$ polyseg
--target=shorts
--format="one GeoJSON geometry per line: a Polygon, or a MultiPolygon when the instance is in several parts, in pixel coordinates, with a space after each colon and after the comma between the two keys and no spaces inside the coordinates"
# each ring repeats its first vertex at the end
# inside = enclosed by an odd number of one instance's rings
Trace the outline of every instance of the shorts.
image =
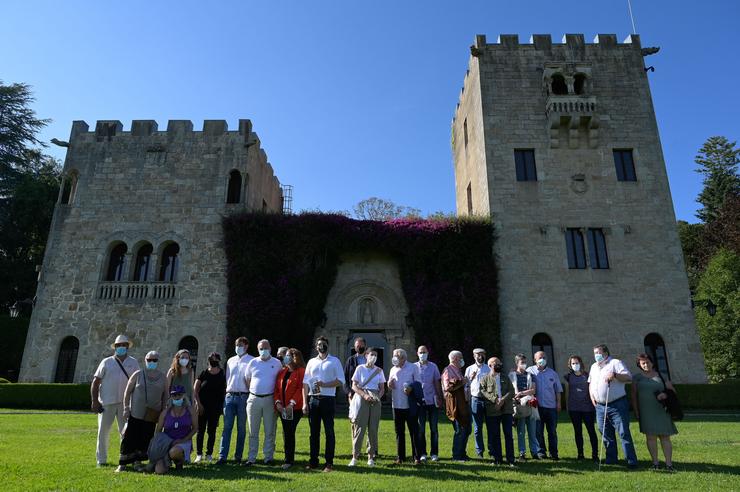
{"type": "Polygon", "coordinates": [[[184,453],[184,462],[186,463],[190,463],[190,455],[192,452],[192,441],[190,441],[183,443],[177,444],[172,448],[178,447],[182,449],[184,453]]]}

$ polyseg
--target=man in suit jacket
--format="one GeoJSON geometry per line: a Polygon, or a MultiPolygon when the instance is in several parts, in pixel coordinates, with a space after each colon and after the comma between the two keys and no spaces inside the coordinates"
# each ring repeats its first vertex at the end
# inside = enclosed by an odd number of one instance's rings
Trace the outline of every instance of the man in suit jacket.
{"type": "Polygon", "coordinates": [[[486,422],[489,432],[489,449],[493,451],[493,459],[495,464],[503,464],[502,448],[500,438],[502,427],[504,436],[507,462],[510,467],[514,467],[515,459],[512,430],[513,420],[513,398],[515,391],[512,383],[503,373],[503,365],[497,357],[493,357],[488,360],[488,366],[492,371],[481,380],[480,390],[486,401],[486,422]]]}
{"type": "Polygon", "coordinates": [[[347,358],[344,367],[344,374],[345,378],[344,390],[349,400],[351,400],[354,394],[352,387],[352,378],[357,367],[366,363],[365,351],[367,346],[364,338],[358,336],[354,341],[355,354],[347,358]]]}

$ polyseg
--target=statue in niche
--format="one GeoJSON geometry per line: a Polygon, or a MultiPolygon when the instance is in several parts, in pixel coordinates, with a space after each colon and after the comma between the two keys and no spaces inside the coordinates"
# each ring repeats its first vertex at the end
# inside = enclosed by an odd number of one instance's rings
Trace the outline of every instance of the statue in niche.
{"type": "Polygon", "coordinates": [[[359,301],[358,308],[358,320],[361,325],[371,325],[376,323],[376,308],[375,301],[370,298],[364,298],[359,301]]]}

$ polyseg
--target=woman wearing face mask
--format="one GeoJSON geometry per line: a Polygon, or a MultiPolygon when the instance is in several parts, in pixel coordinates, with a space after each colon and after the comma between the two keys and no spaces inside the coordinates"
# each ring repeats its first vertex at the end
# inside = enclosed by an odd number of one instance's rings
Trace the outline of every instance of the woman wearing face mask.
{"type": "Polygon", "coordinates": [[[172,363],[167,375],[168,389],[176,386],[180,386],[184,387],[186,391],[185,395],[190,403],[193,401],[192,394],[194,383],[194,376],[190,354],[187,349],[181,349],[176,354],[172,361],[172,363]]]}
{"type": "Polygon", "coordinates": [[[123,472],[129,463],[137,463],[147,459],[147,448],[155,430],[155,426],[167,398],[166,389],[166,377],[158,368],[159,354],[155,351],[149,351],[145,357],[145,369],[135,371],[131,376],[125,390],[124,397],[124,419],[126,423],[121,440],[119,465],[115,472],[123,472]]]}
{"type": "Polygon", "coordinates": [[[198,431],[196,440],[197,454],[195,464],[203,461],[203,444],[204,436],[207,429],[208,437],[205,458],[208,462],[212,461],[212,455],[216,437],[216,432],[219,420],[223,412],[226,388],[226,381],[225,374],[220,366],[221,358],[220,354],[216,352],[211,352],[208,357],[209,367],[198,376],[193,389],[194,399],[198,413],[198,431]]]}
{"type": "Polygon", "coordinates": [[[566,394],[567,408],[574,430],[577,451],[579,460],[585,459],[584,452],[583,427],[584,425],[588,433],[591,447],[591,459],[598,462],[598,441],[595,428],[596,413],[589,394],[588,374],[584,368],[582,358],[577,355],[571,355],[568,360],[568,371],[564,378],[566,382],[566,394]]]}
{"type": "Polygon", "coordinates": [[[154,469],[157,474],[165,474],[169,470],[171,462],[175,464],[176,469],[181,469],[184,463],[189,463],[192,449],[192,436],[197,433],[198,423],[195,413],[186,396],[186,388],[176,384],[170,388],[170,402],[158,421],[155,433],[162,432],[172,440],[167,455],[154,463],[154,469]]]}
{"type": "Polygon", "coordinates": [[[535,394],[536,390],[536,383],[533,377],[526,371],[527,367],[527,357],[522,353],[515,355],[515,367],[509,374],[509,378],[515,388],[514,403],[519,407],[515,413],[515,422],[517,433],[519,460],[523,462],[526,458],[526,448],[525,437],[528,437],[529,442],[530,454],[533,459],[537,459],[540,453],[536,435],[536,417],[531,410],[526,404],[535,394]]]}
{"type": "Polygon", "coordinates": [[[303,400],[303,380],[305,373],[305,363],[301,352],[295,348],[289,348],[282,362],[284,366],[276,378],[274,397],[275,407],[281,421],[283,432],[285,459],[282,469],[287,470],[294,464],[295,448],[295,433],[302,416],[303,400]]]}
{"type": "Polygon", "coordinates": [[[367,466],[374,466],[378,450],[378,431],[382,405],[380,401],[384,394],[386,378],[381,368],[376,366],[378,354],[377,349],[371,348],[366,351],[366,360],[365,364],[357,366],[352,377],[352,387],[354,394],[353,399],[358,399],[360,404],[353,422],[353,457],[348,466],[355,466],[360,455],[364,437],[367,429],[369,445],[367,450],[368,454],[367,466]]]}

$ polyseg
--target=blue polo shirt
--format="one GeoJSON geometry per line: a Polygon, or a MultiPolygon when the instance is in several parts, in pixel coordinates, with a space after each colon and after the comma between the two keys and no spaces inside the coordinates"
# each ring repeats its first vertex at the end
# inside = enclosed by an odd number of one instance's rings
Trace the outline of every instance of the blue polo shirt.
{"type": "Polygon", "coordinates": [[[558,374],[553,369],[546,367],[543,371],[539,371],[536,366],[531,366],[526,370],[535,378],[536,388],[536,397],[538,401],[538,405],[545,408],[557,408],[557,399],[563,390],[558,374]]]}

